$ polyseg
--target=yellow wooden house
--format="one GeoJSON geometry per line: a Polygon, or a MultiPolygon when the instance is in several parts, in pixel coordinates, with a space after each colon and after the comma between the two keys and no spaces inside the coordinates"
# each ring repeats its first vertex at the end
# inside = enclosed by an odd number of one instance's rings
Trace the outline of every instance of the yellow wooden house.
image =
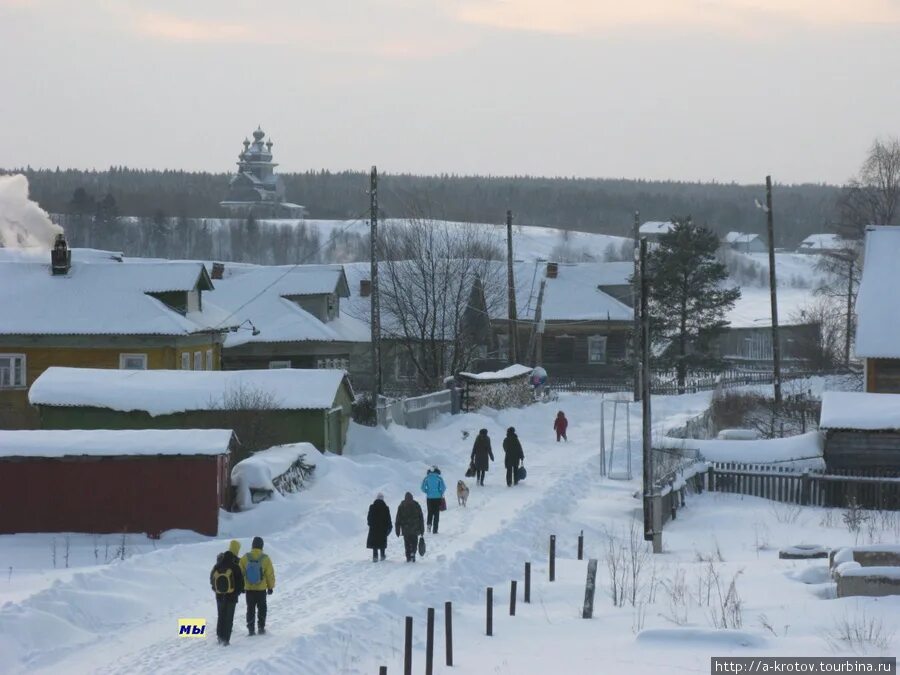
{"type": "Polygon", "coordinates": [[[4,250],[0,260],[0,428],[37,428],[37,415],[27,402],[27,389],[48,367],[57,366],[137,370],[152,369],[220,370],[222,342],[228,318],[225,312],[203,303],[203,293],[214,288],[203,263],[125,260],[116,254],[82,249],[66,250],[64,242],[58,242],[52,258],[46,251],[40,254],[4,250]]]}

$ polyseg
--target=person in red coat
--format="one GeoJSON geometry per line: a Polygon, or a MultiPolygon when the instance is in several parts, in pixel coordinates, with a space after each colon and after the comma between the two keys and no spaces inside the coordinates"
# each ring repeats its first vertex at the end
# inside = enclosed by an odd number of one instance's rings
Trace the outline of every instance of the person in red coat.
{"type": "Polygon", "coordinates": [[[566,434],[568,425],[568,421],[563,411],[559,411],[554,423],[553,427],[556,433],[556,439],[558,443],[561,439],[567,441],[567,437],[566,434]]]}

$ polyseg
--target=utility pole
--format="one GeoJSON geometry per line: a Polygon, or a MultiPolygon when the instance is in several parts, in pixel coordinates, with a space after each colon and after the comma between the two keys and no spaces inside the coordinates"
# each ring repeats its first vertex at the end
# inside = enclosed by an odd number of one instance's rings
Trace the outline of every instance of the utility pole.
{"type": "Polygon", "coordinates": [[[377,407],[382,388],[381,337],[379,284],[378,273],[378,210],[377,187],[377,167],[373,165],[371,169],[370,184],[370,260],[371,328],[372,364],[372,400],[377,420],[377,407]]]}
{"type": "Polygon", "coordinates": [[[543,347],[542,343],[544,330],[542,315],[542,307],[544,294],[546,283],[546,279],[541,279],[539,290],[535,315],[535,326],[536,330],[535,339],[535,347],[533,365],[536,367],[542,365],[543,347]]]}
{"type": "Polygon", "coordinates": [[[850,362],[851,333],[852,331],[852,306],[853,284],[854,259],[848,256],[847,260],[849,264],[848,273],[848,286],[847,309],[845,335],[844,361],[845,369],[849,370],[850,362]]]}
{"type": "Polygon", "coordinates": [[[640,297],[641,280],[640,273],[640,243],[639,239],[640,213],[637,209],[634,213],[633,232],[633,273],[632,290],[633,324],[632,349],[633,359],[633,383],[634,401],[641,401],[641,363],[639,356],[641,349],[641,330],[640,297]]]}
{"type": "Polygon", "coordinates": [[[766,204],[769,262],[769,276],[771,307],[774,393],[775,405],[780,406],[782,401],[780,349],[777,301],[777,291],[775,259],[774,229],[772,199],[772,187],[771,176],[766,176],[766,204]]]}
{"type": "Polygon", "coordinates": [[[650,339],[649,294],[649,280],[646,272],[647,258],[647,239],[641,238],[639,248],[640,295],[641,357],[642,446],[644,539],[653,542],[654,553],[661,548],[661,532],[657,532],[654,510],[654,475],[652,447],[651,395],[650,388],[650,339]]]}
{"type": "Polygon", "coordinates": [[[512,210],[507,210],[506,215],[507,237],[507,260],[508,282],[508,346],[509,356],[511,363],[518,363],[519,357],[518,343],[517,316],[513,262],[512,219],[512,210]]]}

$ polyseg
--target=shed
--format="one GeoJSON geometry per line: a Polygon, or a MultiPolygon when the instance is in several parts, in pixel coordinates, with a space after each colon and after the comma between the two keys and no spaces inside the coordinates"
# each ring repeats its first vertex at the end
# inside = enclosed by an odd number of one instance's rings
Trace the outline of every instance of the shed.
{"type": "Polygon", "coordinates": [[[828,470],[895,473],[900,472],[900,394],[891,394],[831,391],[823,393],[820,427],[825,433],[825,459],[828,470]]]}
{"type": "Polygon", "coordinates": [[[136,430],[0,431],[0,533],[42,532],[145,533],[154,536],[171,529],[186,529],[212,536],[218,534],[218,509],[228,506],[229,456],[234,440],[233,431],[220,429],[186,430],[136,430]]]}
{"type": "Polygon", "coordinates": [[[32,386],[28,396],[31,404],[38,407],[41,429],[113,429],[232,428],[240,441],[242,451],[250,451],[289,443],[310,442],[321,451],[342,452],[352,414],[353,392],[345,372],[341,370],[311,369],[283,369],[228,371],[123,371],[94,369],[50,368],[32,386]]]}

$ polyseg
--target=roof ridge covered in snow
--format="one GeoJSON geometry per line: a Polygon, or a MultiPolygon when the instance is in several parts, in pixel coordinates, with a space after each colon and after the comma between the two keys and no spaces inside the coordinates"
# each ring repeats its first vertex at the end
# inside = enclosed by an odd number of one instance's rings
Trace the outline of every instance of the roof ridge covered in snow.
{"type": "Polygon", "coordinates": [[[211,455],[228,454],[233,432],[225,429],[187,429],[161,430],[151,429],[147,430],[0,430],[0,457],[52,458],[78,456],[96,456],[211,455]]]}
{"type": "Polygon", "coordinates": [[[287,369],[223,371],[90,369],[51,367],[38,377],[29,391],[29,401],[34,405],[105,408],[124,412],[143,411],[155,416],[198,410],[228,409],[234,406],[229,403],[245,391],[252,400],[258,394],[266,396],[266,408],[285,410],[324,410],[332,407],[339,388],[345,381],[349,384],[345,371],[326,369],[287,369]]]}

